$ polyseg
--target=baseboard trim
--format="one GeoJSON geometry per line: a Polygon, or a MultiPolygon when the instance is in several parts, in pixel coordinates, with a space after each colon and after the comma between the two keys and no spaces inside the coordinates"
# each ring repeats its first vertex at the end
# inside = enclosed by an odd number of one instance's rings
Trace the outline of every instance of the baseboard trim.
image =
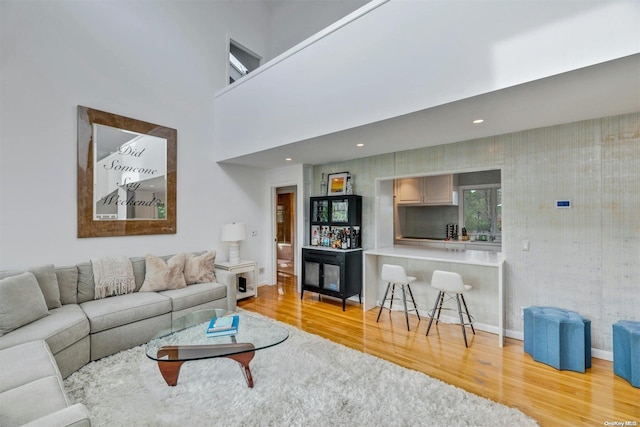
{"type": "MultiPolygon", "coordinates": [[[[609,351],[593,348],[591,349],[592,357],[613,362],[613,355],[612,351],[609,351]]],[[[474,327],[478,330],[498,335],[499,329],[497,326],[474,322],[474,327]]],[[[515,339],[520,341],[524,341],[524,333],[521,331],[507,330],[505,332],[505,337],[515,339]]],[[[441,323],[455,324],[459,323],[459,319],[453,316],[442,314],[440,318],[441,323]]],[[[424,319],[429,319],[427,313],[420,310],[420,314],[424,319]]],[[[403,310],[403,306],[398,308],[394,308],[393,311],[399,311],[403,310]]],[[[415,314],[410,312],[410,314],[415,315],[415,314]]]]}

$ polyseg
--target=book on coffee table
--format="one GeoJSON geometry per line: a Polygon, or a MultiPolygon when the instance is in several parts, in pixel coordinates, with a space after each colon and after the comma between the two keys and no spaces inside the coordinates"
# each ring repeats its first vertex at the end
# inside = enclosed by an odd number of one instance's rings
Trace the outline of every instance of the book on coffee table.
{"type": "Polygon", "coordinates": [[[230,335],[234,335],[238,333],[239,315],[233,315],[231,316],[227,316],[212,318],[207,328],[206,333],[207,337],[212,337],[230,335]]]}

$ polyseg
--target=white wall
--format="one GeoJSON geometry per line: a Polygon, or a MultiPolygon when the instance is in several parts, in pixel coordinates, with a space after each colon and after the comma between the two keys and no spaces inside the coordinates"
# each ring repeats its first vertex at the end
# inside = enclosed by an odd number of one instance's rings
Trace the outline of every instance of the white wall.
{"type": "Polygon", "coordinates": [[[280,0],[269,3],[270,9],[270,59],[284,52],[321,30],[344,17],[365,4],[370,0],[342,0],[338,1],[316,0],[280,0]]]}
{"type": "Polygon", "coordinates": [[[268,52],[268,11],[263,2],[143,1],[24,1],[2,0],[0,4],[1,57],[0,108],[0,269],[20,268],[47,263],[63,265],[85,261],[94,256],[163,254],[212,248],[219,250],[219,260],[227,260],[227,246],[219,242],[221,226],[230,221],[242,221],[258,231],[258,237],[242,244],[242,257],[258,260],[261,266],[267,261],[260,248],[268,230],[262,216],[266,202],[262,185],[264,172],[216,165],[213,144],[213,93],[225,86],[227,59],[227,34],[242,41],[259,52],[268,52]],[[77,165],[76,108],[78,104],[174,128],[178,130],[177,217],[177,235],[168,235],[77,239],[76,169],[77,165]]]}

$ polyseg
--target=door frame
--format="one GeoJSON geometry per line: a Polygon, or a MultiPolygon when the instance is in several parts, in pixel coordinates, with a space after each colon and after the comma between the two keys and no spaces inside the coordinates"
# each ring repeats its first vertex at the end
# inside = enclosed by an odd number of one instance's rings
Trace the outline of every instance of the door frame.
{"type": "Polygon", "coordinates": [[[293,207],[292,211],[295,216],[293,223],[294,228],[292,234],[292,252],[294,267],[294,274],[299,277],[299,269],[300,257],[297,255],[301,248],[299,240],[298,225],[298,215],[301,215],[298,198],[299,189],[297,183],[292,182],[290,183],[281,183],[271,186],[271,221],[270,219],[271,227],[271,259],[272,283],[277,283],[277,205],[278,189],[282,189],[291,188],[293,195],[293,207]]]}

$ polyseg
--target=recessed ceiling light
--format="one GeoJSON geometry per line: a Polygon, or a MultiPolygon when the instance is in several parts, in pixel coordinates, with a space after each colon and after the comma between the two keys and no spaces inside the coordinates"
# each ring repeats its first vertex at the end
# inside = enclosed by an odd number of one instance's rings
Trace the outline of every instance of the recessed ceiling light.
{"type": "Polygon", "coordinates": [[[365,145],[363,143],[359,143],[355,145],[358,147],[362,147],[365,145]]]}
{"type": "Polygon", "coordinates": [[[477,120],[473,120],[474,125],[475,124],[479,124],[484,122],[484,119],[475,119],[477,120]]]}
{"type": "Polygon", "coordinates": [[[284,160],[288,161],[292,161],[292,158],[289,157],[284,160]]]}

